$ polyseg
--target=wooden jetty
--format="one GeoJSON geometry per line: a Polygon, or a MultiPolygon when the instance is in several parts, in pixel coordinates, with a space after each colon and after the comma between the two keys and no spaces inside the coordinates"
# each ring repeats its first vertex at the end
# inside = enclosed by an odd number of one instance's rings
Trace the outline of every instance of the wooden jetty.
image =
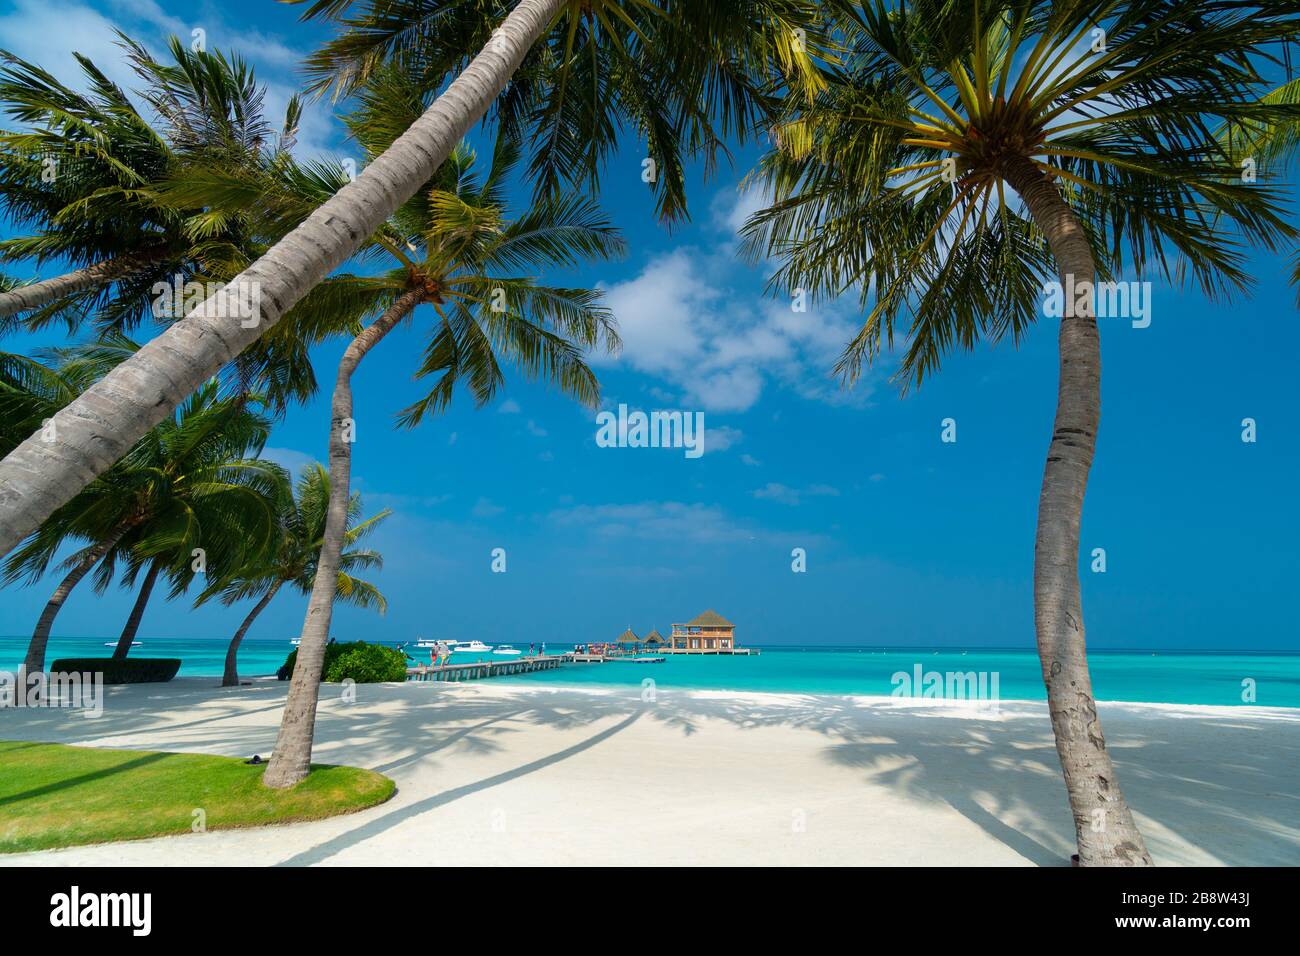
{"type": "Polygon", "coordinates": [[[574,654],[514,658],[509,660],[439,665],[421,665],[407,669],[407,681],[433,681],[456,682],[507,675],[557,669],[564,663],[573,660],[574,654]]]}

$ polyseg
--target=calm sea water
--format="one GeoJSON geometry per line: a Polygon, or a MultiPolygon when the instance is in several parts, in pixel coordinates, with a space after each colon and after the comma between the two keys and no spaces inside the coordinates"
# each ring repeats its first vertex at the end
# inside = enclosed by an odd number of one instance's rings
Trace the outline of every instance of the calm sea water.
{"type": "MultiPolygon", "coordinates": [[[[763,648],[760,656],[742,657],[669,656],[662,664],[611,663],[567,666],[557,670],[494,680],[555,685],[634,686],[651,677],[661,690],[700,689],[824,694],[889,695],[893,689],[892,676],[898,672],[913,673],[917,664],[926,672],[997,673],[1001,700],[1045,698],[1036,654],[1030,650],[977,650],[783,646],[763,648]]],[[[1300,653],[1093,651],[1089,655],[1097,699],[1107,700],[1217,705],[1243,705],[1243,681],[1254,681],[1256,706],[1300,707],[1300,653]]],[[[213,676],[222,673],[226,640],[192,638],[170,639],[148,638],[131,653],[139,656],[180,657],[182,676],[213,676]]],[[[287,640],[246,640],[240,650],[240,670],[243,677],[275,673],[291,648],[287,640]]],[[[109,655],[104,638],[53,638],[47,659],[109,655]]],[[[0,637],[0,670],[15,671],[25,652],[27,637],[0,637]]],[[[486,656],[457,654],[455,662],[469,662],[486,656]]],[[[570,645],[548,644],[548,652],[568,650],[570,645]]],[[[427,662],[427,653],[407,650],[427,662]]]]}

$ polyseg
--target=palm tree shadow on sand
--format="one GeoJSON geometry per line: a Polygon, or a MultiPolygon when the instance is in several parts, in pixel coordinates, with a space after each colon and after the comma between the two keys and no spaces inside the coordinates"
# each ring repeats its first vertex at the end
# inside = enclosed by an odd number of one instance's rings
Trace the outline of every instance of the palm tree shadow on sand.
{"type": "MultiPolygon", "coordinates": [[[[822,758],[862,775],[864,812],[870,812],[870,787],[885,787],[905,798],[948,807],[1029,862],[1043,866],[1066,866],[1074,849],[1073,828],[1050,727],[1040,704],[1004,703],[999,716],[857,698],[784,695],[761,699],[661,692],[655,702],[642,702],[638,696],[524,688],[507,696],[416,699],[365,724],[363,736],[373,743],[412,732],[414,720],[429,743],[382,763],[365,761],[382,772],[473,755],[499,752],[504,737],[536,727],[570,730],[617,721],[578,743],[510,770],[392,809],[283,862],[284,866],[316,863],[448,803],[542,770],[600,745],[641,719],[658,723],[687,739],[703,732],[711,721],[727,722],[742,730],[784,727],[825,737],[822,758]]],[[[1159,862],[1252,865],[1300,861],[1300,835],[1288,821],[1300,817],[1300,745],[1251,747],[1254,724],[1246,721],[1168,718],[1157,722],[1114,704],[1102,713],[1129,800],[1140,814],[1159,862]],[[1191,844],[1199,855],[1188,857],[1182,841],[1191,844]],[[1240,758],[1227,763],[1222,755],[1236,753],[1240,758]]],[[[324,719],[350,720],[345,711],[324,719]]],[[[1279,718],[1300,723],[1300,715],[1279,718]]]]}
{"type": "Polygon", "coordinates": [[[642,711],[635,711],[618,723],[599,732],[576,744],[539,759],[473,783],[438,793],[410,805],[400,807],[280,863],[280,866],[310,865],[334,855],[347,847],[371,838],[404,822],[414,815],[424,813],[463,797],[500,785],[541,770],[592,748],[635,723],[642,715],[642,711]]]}
{"type": "MultiPolygon", "coordinates": [[[[1073,828],[1049,725],[1042,704],[1004,701],[998,715],[905,705],[882,699],[789,695],[754,697],[695,694],[661,687],[654,701],[641,701],[639,693],[597,693],[527,684],[486,695],[427,685],[359,690],[357,703],[343,703],[338,685],[322,685],[314,762],[362,765],[390,775],[415,798],[349,816],[343,832],[330,828],[315,845],[282,861],[282,865],[316,864],[461,799],[539,772],[598,748],[639,722],[643,734],[656,726],[687,743],[722,723],[744,731],[780,728],[817,736],[817,757],[846,770],[847,797],[858,780],[863,814],[871,814],[882,789],[908,800],[949,808],[1027,861],[1041,866],[1066,865],[1074,848],[1073,828]],[[508,755],[511,738],[541,728],[588,735],[553,752],[474,780],[419,796],[412,789],[445,775],[463,782],[468,759],[508,755]]],[[[1300,733],[1259,735],[1259,720],[1279,721],[1300,731],[1300,712],[1255,711],[1249,720],[1166,707],[1155,719],[1150,708],[1103,704],[1102,717],[1114,759],[1158,864],[1295,865],[1300,859],[1300,733]]],[[[246,755],[271,749],[284,686],[266,682],[218,691],[208,683],[186,681],[164,689],[113,689],[100,721],[53,710],[0,713],[0,736],[19,739],[99,742],[137,747],[246,755]],[[168,710],[181,718],[169,724],[168,710]]]]}

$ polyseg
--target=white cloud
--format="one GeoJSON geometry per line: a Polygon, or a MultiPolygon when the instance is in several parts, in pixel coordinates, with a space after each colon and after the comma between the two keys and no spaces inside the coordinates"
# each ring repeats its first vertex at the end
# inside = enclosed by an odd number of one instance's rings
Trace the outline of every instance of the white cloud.
{"type": "Polygon", "coordinates": [[[748,453],[746,453],[741,455],[741,462],[748,466],[755,467],[762,465],[760,461],[748,453]]]}
{"type": "Polygon", "coordinates": [[[16,0],[11,11],[0,17],[0,34],[5,48],[16,55],[44,67],[69,86],[84,88],[81,69],[72,55],[75,50],[90,58],[114,81],[129,89],[136,77],[124,61],[113,30],[116,24],[91,7],[59,0],[16,0]]]}
{"type": "Polygon", "coordinates": [[[721,294],[699,275],[688,252],[681,249],[650,261],[639,276],[626,282],[614,284],[606,289],[606,301],[617,317],[623,345],[622,357],[632,366],[644,372],[673,376],[701,359],[705,350],[705,339],[697,328],[704,313],[711,311],[721,294]]]}
{"type": "Polygon", "coordinates": [[[110,4],[115,13],[159,28],[164,32],[182,37],[188,37],[192,28],[201,24],[188,25],[183,21],[168,14],[153,0],[113,0],[110,4]]]}
{"type": "Polygon", "coordinates": [[[601,537],[622,538],[626,537],[664,541],[686,541],[700,543],[722,543],[753,539],[758,533],[735,523],[718,507],[672,501],[649,501],[629,504],[581,505],[552,512],[549,520],[562,527],[584,528],[601,537]]]}
{"type": "MultiPolygon", "coordinates": [[[[673,389],[686,407],[708,411],[744,412],[756,405],[769,383],[778,383],[804,397],[833,404],[862,403],[870,393],[869,382],[845,393],[831,374],[838,354],[856,331],[855,319],[834,305],[811,307],[805,312],[794,312],[789,301],[774,301],[761,295],[761,274],[735,262],[734,249],[725,244],[712,250],[683,246],[649,260],[637,277],[605,287],[606,300],[617,318],[624,345],[621,357],[590,355],[592,362],[606,364],[621,362],[635,370],[658,378],[673,389]]],[[[728,222],[739,205],[715,209],[719,221],[728,222]]],[[[654,385],[651,394],[668,394],[654,385]]]]}
{"type": "MultiPolygon", "coordinates": [[[[169,14],[154,0],[110,0],[105,11],[70,0],[15,0],[12,11],[0,15],[0,32],[6,49],[44,68],[73,88],[85,88],[82,71],[72,55],[74,51],[87,56],[113,81],[130,93],[142,83],[125,61],[114,30],[119,29],[142,44],[155,56],[166,62],[165,43],[174,34],[188,47],[195,29],[203,29],[206,49],[238,53],[253,66],[259,83],[265,87],[264,112],[269,125],[279,131],[288,101],[300,85],[297,70],[310,50],[294,48],[274,36],[221,17],[212,7],[204,7],[201,15],[191,20],[169,14]]],[[[341,139],[342,130],[325,103],[305,101],[294,154],[305,160],[336,152],[331,145],[341,139]]],[[[138,108],[144,105],[133,96],[138,108]]]]}
{"type": "Polygon", "coordinates": [[[557,529],[585,531],[594,537],[608,541],[640,540],[664,543],[675,547],[684,542],[699,545],[735,546],[755,542],[765,545],[780,544],[784,546],[792,541],[821,543],[826,539],[822,534],[807,529],[797,530],[764,529],[733,518],[719,506],[668,500],[658,501],[651,500],[630,503],[593,505],[577,505],[553,511],[546,517],[557,529]]]}
{"type": "Polygon", "coordinates": [[[754,490],[752,493],[755,498],[775,501],[784,504],[795,505],[799,504],[799,493],[794,489],[779,483],[770,482],[762,488],[754,490]]]}
{"type": "Polygon", "coordinates": [[[720,426],[716,428],[705,428],[704,448],[706,452],[717,452],[724,451],[732,447],[743,439],[743,432],[729,426],[720,426]]]}
{"type": "Polygon", "coordinates": [[[500,514],[506,509],[495,504],[485,497],[480,497],[472,509],[473,516],[479,518],[489,518],[500,514]]]}
{"type": "Polygon", "coordinates": [[[759,371],[750,367],[739,367],[734,369],[721,370],[684,384],[685,393],[684,397],[686,404],[713,411],[746,411],[758,401],[763,387],[763,377],[759,371]]]}
{"type": "Polygon", "coordinates": [[[763,190],[753,186],[746,188],[738,187],[733,190],[720,190],[714,197],[710,206],[710,213],[716,226],[737,234],[750,216],[767,205],[769,201],[763,190]]]}
{"type": "Polygon", "coordinates": [[[529,433],[535,437],[544,437],[548,434],[547,430],[539,425],[534,420],[530,419],[526,422],[526,426],[529,433]]]}
{"type": "Polygon", "coordinates": [[[452,498],[452,494],[430,495],[417,495],[395,494],[379,492],[371,492],[364,495],[364,501],[367,506],[384,507],[398,511],[417,508],[435,508],[447,502],[452,498]]]}
{"type": "Polygon", "coordinates": [[[498,408],[499,414],[518,414],[521,410],[520,404],[512,399],[507,399],[502,402],[498,408]]]}
{"type": "Polygon", "coordinates": [[[824,484],[815,484],[803,489],[798,489],[774,482],[769,482],[762,488],[754,490],[752,494],[755,499],[768,500],[787,505],[794,506],[799,505],[804,497],[820,497],[831,496],[838,497],[840,493],[838,489],[824,484]]]}

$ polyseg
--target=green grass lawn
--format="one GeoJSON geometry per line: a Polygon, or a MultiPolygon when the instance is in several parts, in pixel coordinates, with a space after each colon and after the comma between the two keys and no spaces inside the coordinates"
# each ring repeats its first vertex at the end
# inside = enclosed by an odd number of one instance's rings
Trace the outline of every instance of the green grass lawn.
{"type": "Polygon", "coordinates": [[[206,829],[211,830],[318,819],[371,807],[388,799],[394,793],[395,783],[378,773],[358,768],[314,765],[307,779],[291,790],[273,790],[260,784],[265,765],[249,766],[240,759],[196,754],[90,748],[41,743],[0,741],[0,854],[193,832],[198,808],[204,812],[206,829]]]}

